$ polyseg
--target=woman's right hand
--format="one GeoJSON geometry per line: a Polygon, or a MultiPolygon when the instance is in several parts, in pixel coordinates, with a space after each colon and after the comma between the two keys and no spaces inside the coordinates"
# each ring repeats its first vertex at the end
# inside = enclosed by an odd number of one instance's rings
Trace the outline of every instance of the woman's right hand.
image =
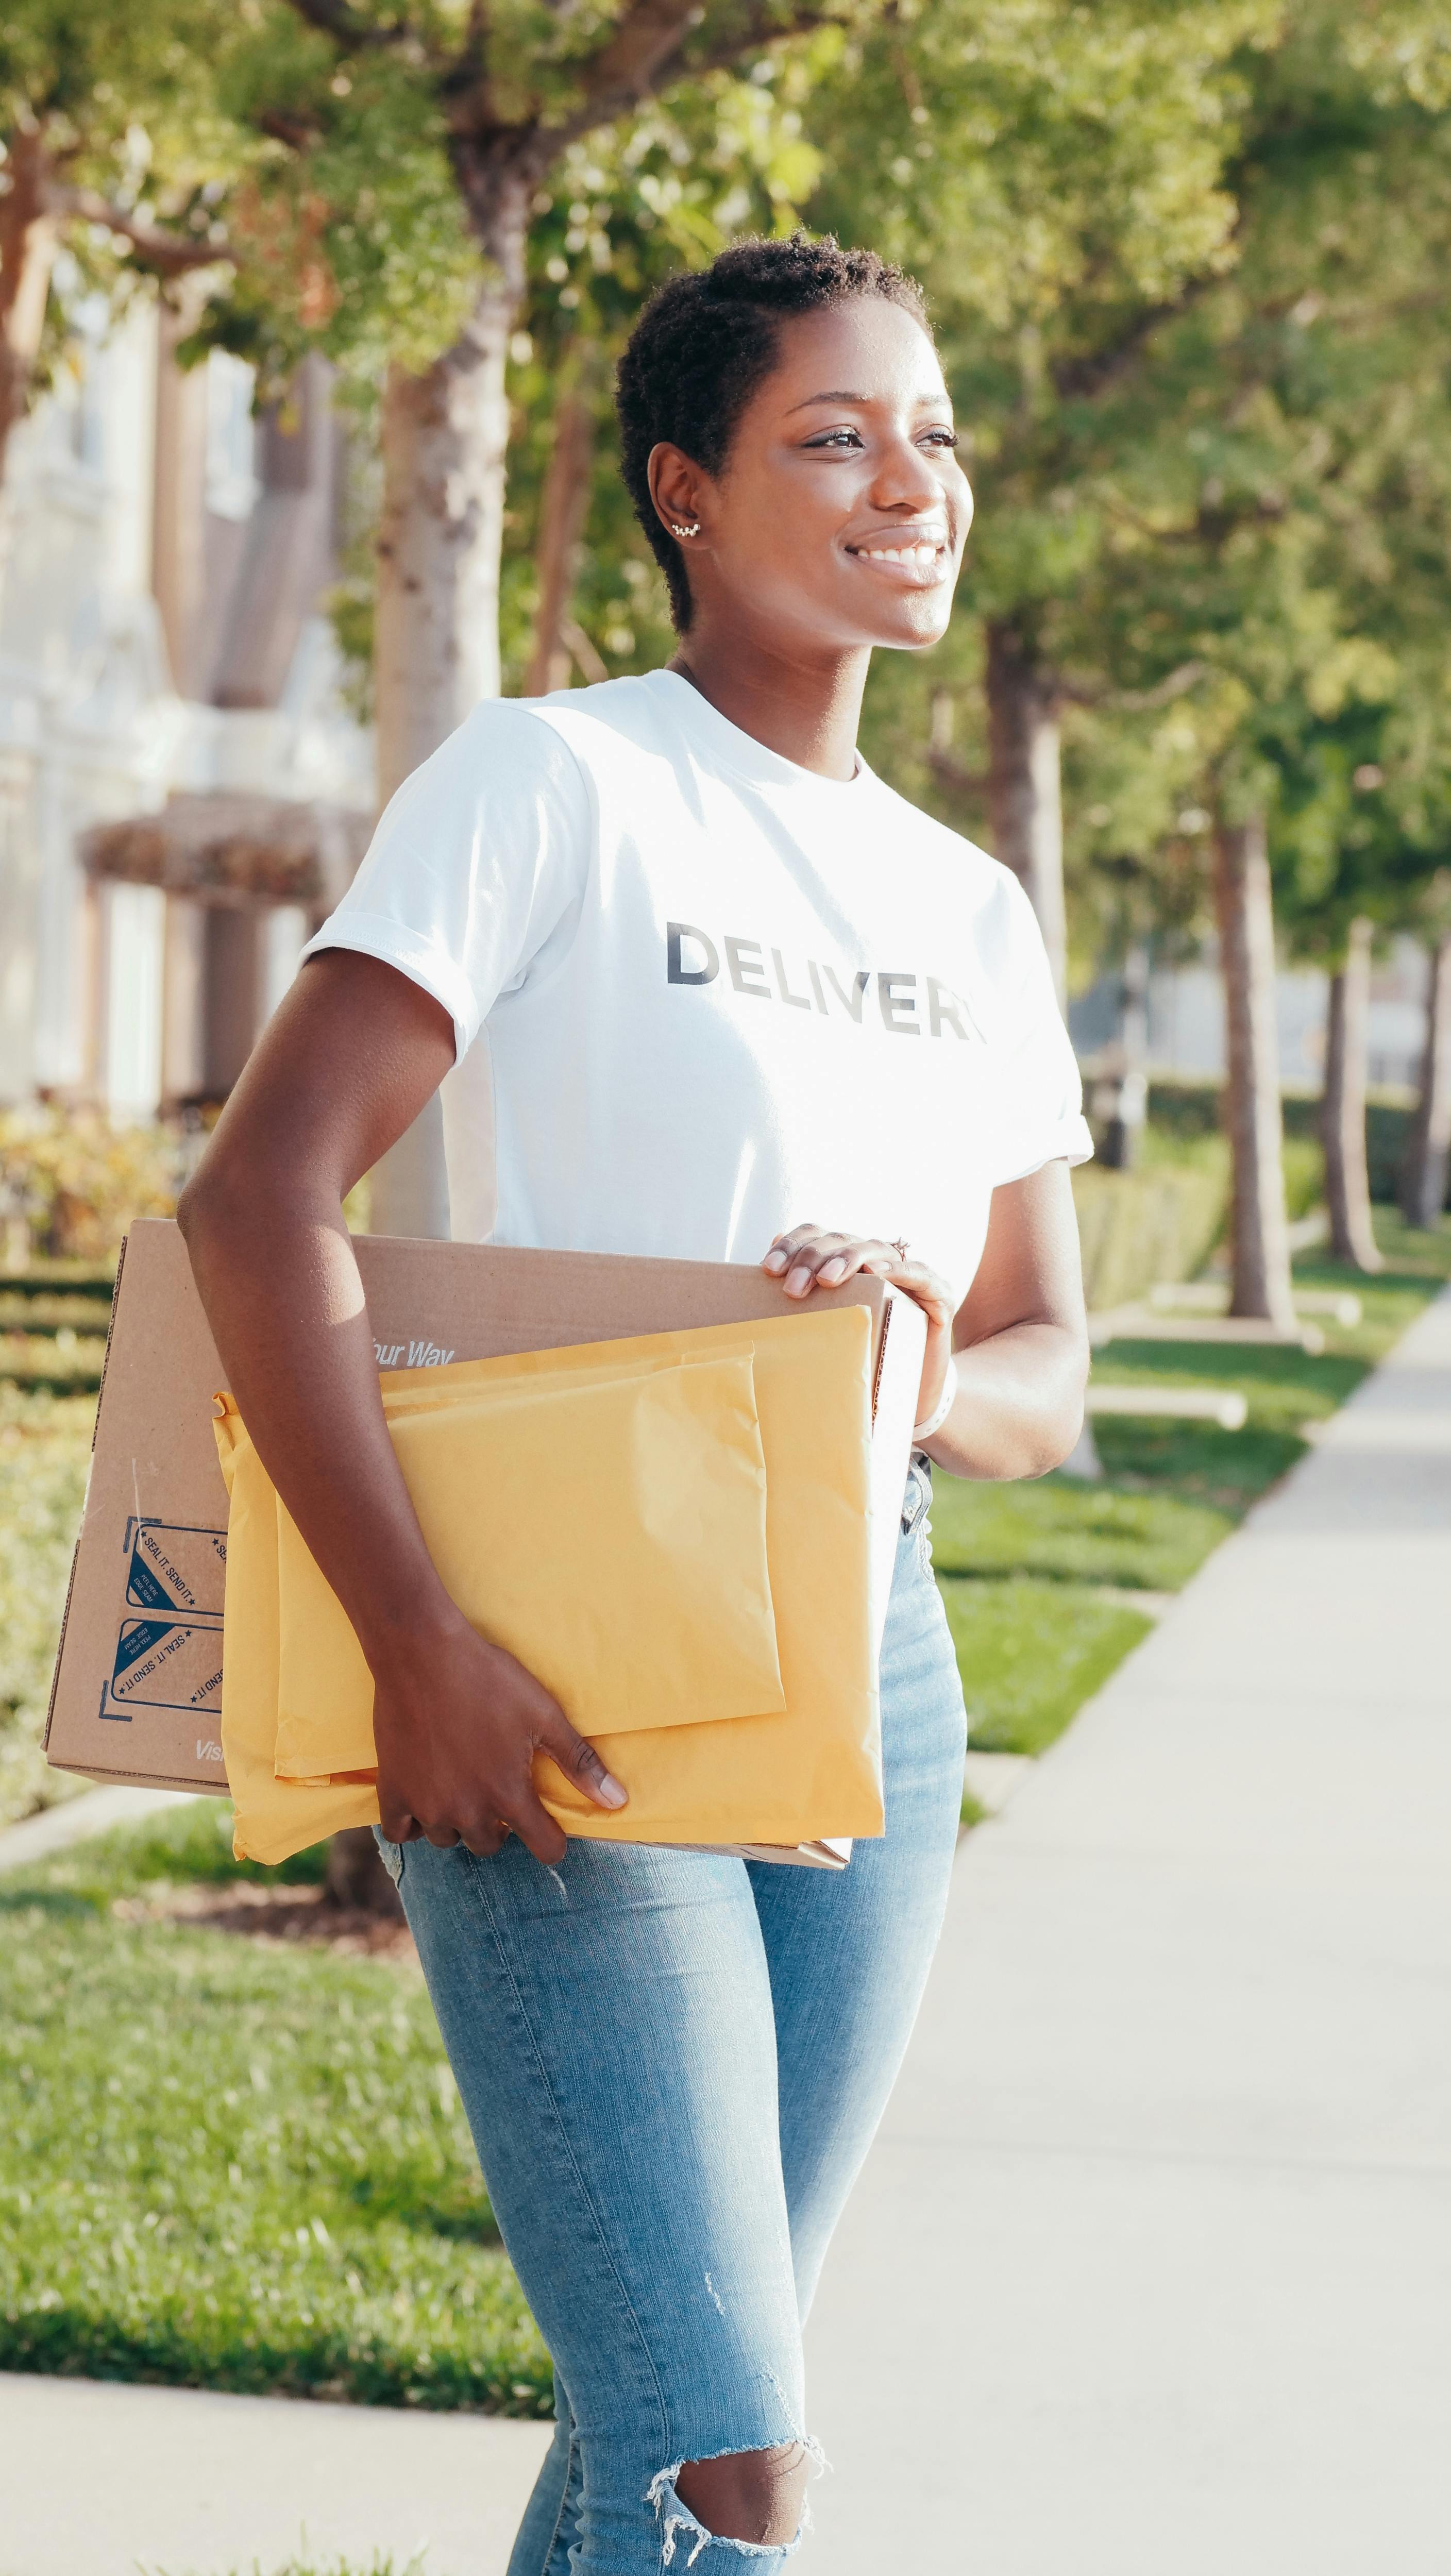
{"type": "Polygon", "coordinates": [[[374,1725],[382,1831],[395,1843],[425,1838],[440,1848],[461,1842],[480,1857],[496,1854],[511,1829],[540,1863],[556,1866],[566,1851],[566,1836],[539,1800],[532,1777],[534,1754],[541,1749],[600,1807],[618,1811],[628,1796],[542,1684],[510,1653],[487,1642],[460,1616],[423,1638],[415,1634],[369,1652],[375,1681],[374,1725]]]}

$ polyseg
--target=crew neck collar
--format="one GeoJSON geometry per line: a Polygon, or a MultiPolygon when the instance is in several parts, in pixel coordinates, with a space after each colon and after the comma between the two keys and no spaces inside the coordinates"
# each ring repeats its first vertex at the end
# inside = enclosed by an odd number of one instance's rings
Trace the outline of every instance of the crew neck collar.
{"type": "Polygon", "coordinates": [[[836,780],[787,759],[727,719],[697,687],[679,673],[661,667],[646,676],[646,685],[665,694],[688,728],[705,737],[721,765],[758,784],[787,787],[795,791],[818,791],[833,798],[859,791],[872,775],[859,749],[855,774],[850,780],[836,780]]]}

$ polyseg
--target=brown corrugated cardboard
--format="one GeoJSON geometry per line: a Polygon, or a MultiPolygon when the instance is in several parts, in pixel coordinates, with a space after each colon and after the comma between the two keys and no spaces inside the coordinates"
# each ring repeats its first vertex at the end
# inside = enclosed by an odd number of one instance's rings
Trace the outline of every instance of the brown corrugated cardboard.
{"type": "MultiPolygon", "coordinates": [[[[225,1794],[219,1723],[227,1502],[212,1431],[212,1395],[226,1383],[175,1224],[145,1219],[129,1232],[118,1277],[92,1462],[51,1700],[45,1748],[51,1765],[109,1781],[168,1785],[225,1794]]],[[[803,1311],[760,1269],[361,1236],[355,1245],[381,1368],[413,1367],[803,1311]]],[[[880,1635],[906,1472],[925,1328],[919,1309],[865,1276],[829,1293],[830,1301],[866,1303],[877,1331],[877,1384],[873,1446],[873,1606],[880,1635]]]]}

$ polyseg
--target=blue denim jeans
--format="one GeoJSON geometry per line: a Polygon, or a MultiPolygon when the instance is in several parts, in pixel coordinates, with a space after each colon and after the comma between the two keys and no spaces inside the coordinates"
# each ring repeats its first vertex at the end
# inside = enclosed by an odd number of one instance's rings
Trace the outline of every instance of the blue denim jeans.
{"type": "Polygon", "coordinates": [[[881,1660],[887,1831],[858,1845],[843,1874],[576,1839],[557,1871],[542,1866],[512,1837],[496,1857],[379,1841],[400,1888],[506,2246],[555,2363],[556,2432],[511,2556],[509,2576],[653,2576],[666,2569],[779,2571],[791,2551],[710,2535],[680,2500],[673,2481],[682,2463],[807,2439],[801,2330],[830,2237],[883,2111],[918,2008],[946,1902],[958,1826],[965,1730],[962,1693],[927,1550],[925,1469],[912,1471],[881,1660]]]}

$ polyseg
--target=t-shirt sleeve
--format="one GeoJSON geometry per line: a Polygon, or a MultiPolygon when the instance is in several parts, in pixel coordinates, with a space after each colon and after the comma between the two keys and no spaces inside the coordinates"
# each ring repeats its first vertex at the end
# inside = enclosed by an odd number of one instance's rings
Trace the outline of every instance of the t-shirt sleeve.
{"type": "Polygon", "coordinates": [[[1081,1076],[1059,1006],[1043,937],[1029,899],[1016,878],[1004,870],[1001,889],[1002,976],[993,1031],[997,1061],[994,1094],[996,1110],[991,1158],[992,1186],[997,1187],[1030,1175],[1051,1161],[1086,1162],[1093,1154],[1092,1137],[1083,1114],[1081,1076]]]}
{"type": "Polygon", "coordinates": [[[582,904],[592,839],[591,800],[577,762],[554,728],[517,702],[489,701],[480,706],[403,784],[390,800],[350,889],[304,951],[306,957],[340,947],[389,963],[436,999],[453,1019],[459,1060],[500,994],[546,969],[572,938],[582,904]]]}

